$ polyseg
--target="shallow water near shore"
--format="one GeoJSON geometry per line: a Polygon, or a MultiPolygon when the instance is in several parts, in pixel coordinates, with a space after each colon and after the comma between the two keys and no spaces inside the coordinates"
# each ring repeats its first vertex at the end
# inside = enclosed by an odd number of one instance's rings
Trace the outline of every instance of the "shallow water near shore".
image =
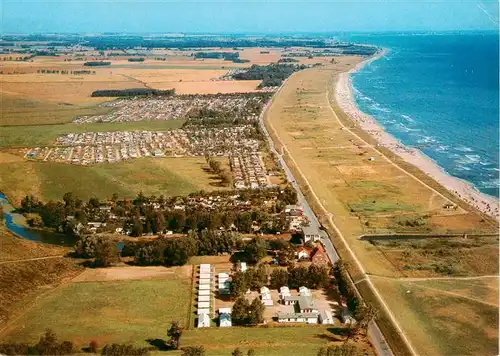
{"type": "Polygon", "coordinates": [[[380,59],[370,63],[352,75],[353,91],[356,103],[360,110],[374,117],[385,130],[407,146],[416,148],[432,159],[449,174],[472,183],[481,192],[495,197],[499,197],[498,106],[498,75],[499,71],[498,34],[491,33],[483,34],[423,35],[419,36],[405,35],[396,35],[351,36],[350,41],[373,44],[387,48],[389,52],[380,59]]]}

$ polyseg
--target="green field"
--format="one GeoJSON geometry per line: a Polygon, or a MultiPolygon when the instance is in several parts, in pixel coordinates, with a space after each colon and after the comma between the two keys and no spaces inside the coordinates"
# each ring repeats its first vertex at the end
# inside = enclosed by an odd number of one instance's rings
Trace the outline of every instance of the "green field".
{"type": "Polygon", "coordinates": [[[162,131],[180,128],[183,124],[185,120],[159,120],[157,121],[140,121],[134,122],[112,123],[73,124],[70,123],[66,124],[42,125],[32,126],[6,126],[0,127],[0,147],[10,148],[11,147],[26,147],[49,146],[53,144],[56,137],[67,133],[92,132],[120,131],[135,130],[151,130],[162,131]]]}
{"type": "Polygon", "coordinates": [[[4,338],[5,341],[28,342],[35,343],[46,328],[51,328],[61,340],[70,340],[80,347],[86,346],[90,340],[96,339],[101,345],[114,342],[148,346],[147,339],[165,339],[167,330],[173,320],[178,320],[183,325],[187,325],[190,289],[191,285],[189,279],[169,279],[167,280],[134,281],[81,282],[67,285],[52,293],[34,306],[15,323],[4,338]]]}
{"type": "MultiPolygon", "coordinates": [[[[319,348],[326,345],[326,343],[332,340],[332,334],[330,330],[327,326],[310,326],[258,327],[247,328],[243,327],[233,327],[224,329],[216,328],[198,329],[186,330],[181,341],[183,346],[194,346],[203,345],[206,351],[207,356],[231,355],[232,350],[238,347],[246,353],[248,349],[253,348],[258,356],[303,356],[316,355],[319,348]]],[[[357,342],[358,347],[367,346],[357,342]]]]}
{"type": "Polygon", "coordinates": [[[95,103],[81,104],[58,103],[42,100],[38,100],[14,97],[3,93],[1,105],[1,116],[0,125],[32,125],[51,124],[69,122],[76,117],[80,116],[105,114],[111,110],[111,108],[97,107],[95,103]]]}
{"type": "MultiPolygon", "coordinates": [[[[417,281],[395,280],[376,278],[373,281],[397,318],[403,330],[410,339],[419,354],[426,355],[498,355],[498,306],[491,304],[484,299],[476,299],[473,294],[486,296],[487,284],[483,284],[475,280],[417,281]],[[471,296],[462,291],[468,286],[472,289],[478,288],[471,296]]],[[[492,300],[491,294],[497,294],[496,285],[488,292],[492,300]]]]}
{"type": "MultiPolygon", "coordinates": [[[[66,192],[73,192],[74,195],[86,200],[93,196],[102,199],[109,198],[113,193],[117,193],[120,198],[134,198],[140,190],[147,195],[165,196],[184,195],[201,190],[207,191],[221,189],[219,178],[202,170],[207,167],[205,159],[200,157],[169,158],[143,158],[110,164],[101,164],[89,166],[82,166],[60,163],[24,161],[0,164],[0,186],[2,191],[13,204],[17,205],[23,197],[29,194],[33,194],[44,200],[60,200],[66,192]]],[[[228,164],[227,159],[221,159],[224,164],[228,164]]]]}

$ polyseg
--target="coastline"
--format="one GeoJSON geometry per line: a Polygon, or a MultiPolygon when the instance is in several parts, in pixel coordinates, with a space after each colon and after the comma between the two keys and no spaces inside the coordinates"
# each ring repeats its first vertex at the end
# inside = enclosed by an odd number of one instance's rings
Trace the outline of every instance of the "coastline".
{"type": "Polygon", "coordinates": [[[473,206],[482,212],[499,221],[499,200],[494,197],[483,194],[474,187],[472,183],[450,175],[432,159],[424,154],[418,149],[407,147],[396,138],[385,131],[383,127],[371,116],[361,111],[357,106],[354,99],[351,78],[351,74],[357,72],[366,65],[384,56],[389,50],[384,49],[375,55],[359,63],[351,71],[340,73],[334,89],[335,95],[335,99],[340,107],[356,125],[376,139],[378,145],[386,148],[400,157],[407,162],[415,166],[439,183],[454,195],[460,199],[473,206]]]}

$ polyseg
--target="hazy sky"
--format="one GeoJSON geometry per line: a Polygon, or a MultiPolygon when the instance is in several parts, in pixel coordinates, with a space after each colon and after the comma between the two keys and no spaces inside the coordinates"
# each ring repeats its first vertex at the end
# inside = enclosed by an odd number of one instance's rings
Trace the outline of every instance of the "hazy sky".
{"type": "Polygon", "coordinates": [[[109,0],[2,0],[2,33],[50,32],[228,32],[309,32],[419,30],[429,31],[450,30],[490,30],[498,28],[498,4],[497,0],[479,1],[466,0],[458,1],[443,0],[439,1],[409,0],[376,1],[372,0],[356,1],[266,1],[262,0],[244,1],[239,0],[221,1],[109,0]]]}

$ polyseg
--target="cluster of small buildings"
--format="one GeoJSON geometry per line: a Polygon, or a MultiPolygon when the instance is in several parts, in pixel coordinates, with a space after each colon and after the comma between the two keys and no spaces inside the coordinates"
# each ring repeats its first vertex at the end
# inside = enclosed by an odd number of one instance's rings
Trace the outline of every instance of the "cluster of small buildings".
{"type": "Polygon", "coordinates": [[[252,102],[260,103],[262,99],[258,97],[229,95],[204,95],[198,96],[190,95],[184,96],[183,95],[165,98],[143,98],[123,99],[101,104],[102,107],[107,107],[116,108],[112,112],[104,115],[86,116],[82,116],[73,120],[73,122],[79,124],[99,122],[123,122],[147,120],[172,120],[185,118],[191,110],[195,109],[226,110],[246,112],[245,108],[252,102]]]}
{"type": "Polygon", "coordinates": [[[211,304],[212,282],[212,273],[210,264],[201,264],[199,270],[198,290],[197,301],[198,328],[210,327],[211,319],[210,314],[211,304]]]}
{"type": "MultiPolygon", "coordinates": [[[[182,129],[167,131],[135,131],[71,133],[56,137],[55,147],[35,148],[27,149],[25,158],[47,161],[53,161],[84,165],[98,163],[111,163],[132,158],[147,157],[157,157],[202,156],[206,154],[216,156],[228,156],[234,154],[245,155],[249,152],[257,152],[259,148],[258,140],[251,138],[253,128],[248,125],[222,128],[182,129]]],[[[259,174],[264,174],[263,169],[260,165],[259,174]]],[[[255,170],[250,173],[255,176],[255,170]]]]}
{"type": "Polygon", "coordinates": [[[281,304],[291,306],[294,308],[289,312],[280,312],[277,317],[279,323],[288,323],[327,324],[334,324],[333,316],[330,310],[323,309],[319,310],[315,302],[309,289],[304,286],[300,287],[298,296],[292,296],[287,285],[280,288],[279,298],[281,304]]]}
{"type": "Polygon", "coordinates": [[[269,182],[259,154],[257,153],[249,153],[245,155],[236,155],[230,157],[230,165],[234,180],[234,185],[236,189],[243,189],[248,188],[255,189],[268,186],[269,182]]]}

